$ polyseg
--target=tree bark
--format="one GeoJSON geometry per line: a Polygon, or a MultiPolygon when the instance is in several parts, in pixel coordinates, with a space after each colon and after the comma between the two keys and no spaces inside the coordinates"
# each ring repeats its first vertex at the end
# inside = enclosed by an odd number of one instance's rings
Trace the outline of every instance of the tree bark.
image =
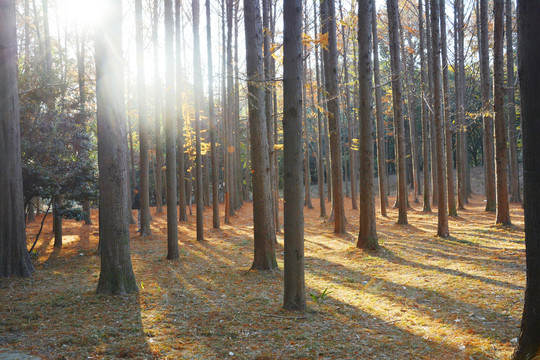
{"type": "Polygon", "coordinates": [[[199,0],[192,0],[192,10],[194,45],[193,63],[194,65],[194,86],[195,118],[195,135],[196,139],[195,150],[196,154],[195,175],[196,184],[195,188],[196,194],[196,217],[197,241],[204,241],[203,214],[204,209],[203,198],[203,182],[201,146],[201,120],[200,116],[201,108],[201,98],[203,97],[202,84],[202,75],[200,51],[199,18],[199,0]]]}
{"type": "Polygon", "coordinates": [[[434,115],[436,142],[437,177],[438,195],[438,223],[437,236],[442,237],[449,237],[447,206],[447,196],[445,183],[446,175],[444,157],[445,152],[444,143],[444,131],[443,116],[441,112],[442,107],[441,94],[441,62],[440,53],[441,49],[439,23],[439,0],[431,0],[431,28],[433,75],[434,115]]]}
{"type": "Polygon", "coordinates": [[[340,109],[338,91],[338,75],[337,52],[336,21],[334,0],[323,0],[321,3],[321,16],[323,28],[323,34],[328,33],[328,48],[323,50],[324,63],[325,71],[324,71],[326,87],[328,114],[332,176],[332,181],[334,228],[334,233],[341,234],[346,232],[345,226],[346,222],[344,210],[343,195],[343,181],[340,138],[341,131],[340,120],[340,109]]]}
{"type": "Polygon", "coordinates": [[[181,15],[182,11],[181,6],[181,0],[175,0],[175,22],[176,44],[176,101],[177,133],[177,161],[178,183],[179,221],[187,221],[186,200],[186,188],[185,169],[184,136],[183,98],[182,58],[182,43],[181,30],[183,27],[181,23],[181,15]]]}
{"type": "Polygon", "coordinates": [[[147,107],[145,77],[144,52],[142,11],[142,0],[135,0],[136,31],[137,63],[137,88],[139,123],[140,159],[140,224],[140,236],[147,236],[151,234],[150,221],[149,192],[149,164],[148,153],[149,149],[148,128],[147,107]]]}
{"type": "Polygon", "coordinates": [[[177,195],[176,162],[176,130],[175,126],[176,120],[174,108],[175,108],[175,101],[174,50],[173,46],[174,30],[174,20],[172,0],[164,0],[164,7],[165,37],[165,80],[166,89],[165,98],[166,102],[165,125],[166,149],[166,191],[167,213],[167,259],[176,259],[179,257],[177,216],[177,195]]]}
{"type": "Polygon", "coordinates": [[[205,6],[206,8],[207,34],[207,47],[208,69],[208,91],[209,113],[210,135],[211,156],[212,196],[213,222],[212,223],[214,229],[220,229],[219,210],[219,160],[216,151],[216,132],[214,99],[213,78],[213,68],[212,47],[211,14],[210,1],[206,0],[205,6]]]}
{"type": "Polygon", "coordinates": [[[514,72],[513,29],[512,19],[513,11],[512,0],[506,0],[506,42],[507,64],[507,94],[508,102],[507,106],[508,112],[508,129],[509,155],[509,161],[510,181],[509,185],[510,197],[511,202],[519,203],[522,201],[520,192],[519,169],[517,143],[516,119],[514,81],[515,77],[514,72]]]}
{"type": "Polygon", "coordinates": [[[304,270],[304,223],[302,201],[302,81],[303,77],[302,26],[302,0],[284,0],[284,45],[283,84],[284,98],[283,123],[284,145],[284,297],[284,308],[290,310],[304,310],[306,305],[304,270]]]}
{"type": "Polygon", "coordinates": [[[467,130],[465,120],[465,79],[464,56],[464,29],[463,0],[456,0],[454,5],[455,9],[455,41],[456,67],[455,71],[456,113],[457,114],[456,121],[457,128],[456,147],[457,189],[458,209],[464,209],[467,199],[467,165],[468,161],[467,152],[467,130]]]}
{"type": "Polygon", "coordinates": [[[479,32],[481,85],[482,95],[482,112],[484,127],[484,156],[486,196],[486,211],[496,211],[496,192],[495,175],[494,152],[493,127],[493,120],[491,114],[491,93],[489,65],[489,35],[488,12],[488,5],[487,1],[480,1],[480,34],[479,32]]]}
{"type": "Polygon", "coordinates": [[[360,102],[358,111],[359,115],[360,131],[360,172],[362,175],[360,178],[360,220],[358,241],[356,247],[366,249],[376,249],[378,245],[376,227],[376,221],[374,199],[374,181],[373,164],[374,166],[373,141],[372,108],[372,79],[371,56],[371,36],[372,30],[371,25],[373,0],[368,0],[359,2],[358,9],[358,40],[359,50],[358,65],[360,102]]]}
{"type": "Polygon", "coordinates": [[[130,254],[128,213],[130,212],[128,188],[127,143],[124,102],[122,51],[122,6],[120,0],[109,2],[109,8],[100,19],[100,24],[96,28],[96,82],[97,104],[98,159],[99,173],[99,225],[101,268],[97,290],[97,294],[126,294],[138,291],[132,267],[130,254]]]}
{"type": "Polygon", "coordinates": [[[154,100],[155,142],[156,156],[155,187],[156,211],[159,214],[163,212],[162,207],[162,176],[163,158],[161,132],[161,121],[162,103],[161,94],[162,88],[160,82],[159,70],[158,39],[158,31],[159,17],[158,10],[159,2],[158,0],[154,0],[153,7],[153,44],[154,66],[154,100]]]}
{"type": "Polygon", "coordinates": [[[387,6],[389,26],[389,35],[391,62],[392,78],[392,90],[393,102],[394,122],[395,130],[397,134],[396,138],[397,142],[397,159],[398,195],[399,207],[398,224],[407,224],[407,195],[405,167],[405,140],[403,110],[403,98],[402,93],[400,49],[399,28],[400,21],[399,18],[399,10],[397,0],[387,0],[387,6]]]}
{"type": "Polygon", "coordinates": [[[0,65],[0,106],[0,170],[0,230],[0,277],[5,278],[14,276],[21,277],[30,277],[34,271],[27,249],[24,213],[22,169],[20,134],[20,115],[17,76],[17,48],[15,0],[8,0],[0,2],[0,65]]]}
{"type": "Polygon", "coordinates": [[[419,0],[418,5],[419,32],[420,36],[419,42],[420,60],[420,69],[421,81],[420,88],[421,93],[422,139],[423,163],[423,212],[431,212],[430,197],[430,165],[429,161],[430,155],[429,130],[428,128],[429,116],[429,106],[427,97],[426,84],[427,80],[426,71],[426,62],[424,50],[425,48],[423,9],[422,0],[419,0]]]}
{"type": "Polygon", "coordinates": [[[540,350],[540,206],[540,147],[538,141],[540,137],[540,124],[537,119],[540,112],[540,74],[537,67],[540,62],[540,48],[537,41],[540,37],[540,2],[533,0],[518,0],[517,4],[518,22],[518,61],[521,102],[521,110],[523,145],[524,208],[526,260],[527,275],[524,306],[521,325],[521,331],[517,347],[513,355],[513,360],[524,360],[536,358],[540,350]]]}
{"type": "Polygon", "coordinates": [[[494,0],[494,68],[494,103],[495,125],[496,166],[496,184],[497,200],[496,223],[503,225],[511,225],[509,206],[508,185],[507,134],[505,120],[504,97],[505,93],[504,84],[504,57],[503,53],[504,37],[504,0],[494,0]]]}
{"type": "MultiPolygon", "coordinates": [[[[327,217],[326,210],[326,205],[324,183],[324,150],[323,152],[324,144],[324,133],[323,124],[324,120],[321,113],[321,109],[323,106],[322,102],[321,79],[320,72],[319,49],[318,45],[315,43],[315,62],[317,94],[317,119],[318,141],[318,174],[317,178],[318,186],[320,209],[320,217],[323,218],[327,217]]],[[[314,12],[314,38],[318,37],[319,32],[317,20],[317,6],[313,6],[314,12]]]]}
{"type": "Polygon", "coordinates": [[[244,0],[244,20],[246,39],[246,62],[248,82],[248,97],[250,137],[253,191],[253,211],[255,252],[252,270],[269,270],[277,267],[275,251],[275,233],[272,204],[269,154],[264,107],[264,91],[260,84],[261,80],[264,80],[262,50],[262,27],[258,0],[244,0]]]}
{"type": "Polygon", "coordinates": [[[457,216],[457,212],[455,198],[455,184],[453,168],[453,156],[452,133],[452,121],[450,116],[449,87],[448,63],[446,25],[446,11],[445,0],[440,0],[440,14],[441,44],[442,66],[443,92],[444,120],[443,118],[445,141],[446,169],[447,194],[448,212],[449,216],[457,216]]]}
{"type": "Polygon", "coordinates": [[[373,67],[375,91],[376,138],[377,146],[377,154],[379,189],[381,215],[386,218],[387,214],[388,201],[387,196],[388,191],[387,186],[387,173],[385,143],[385,131],[382,104],[382,91],[380,81],[379,53],[377,24],[376,7],[372,5],[372,23],[371,21],[373,40],[373,67]]]}

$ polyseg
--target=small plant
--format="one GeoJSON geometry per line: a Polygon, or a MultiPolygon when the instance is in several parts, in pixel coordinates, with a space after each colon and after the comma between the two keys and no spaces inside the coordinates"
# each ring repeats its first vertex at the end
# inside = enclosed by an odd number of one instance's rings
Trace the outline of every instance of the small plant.
{"type": "Polygon", "coordinates": [[[332,294],[332,291],[328,291],[328,287],[324,289],[322,293],[318,294],[310,293],[309,294],[314,301],[319,305],[323,304],[326,299],[331,292],[332,294]]]}

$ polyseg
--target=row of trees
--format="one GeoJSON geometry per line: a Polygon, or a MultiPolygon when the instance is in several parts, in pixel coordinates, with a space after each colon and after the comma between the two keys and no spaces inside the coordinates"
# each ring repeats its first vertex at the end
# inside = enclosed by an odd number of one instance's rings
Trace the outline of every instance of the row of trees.
{"type": "MultiPolygon", "coordinates": [[[[205,202],[213,206],[213,227],[219,228],[219,178],[223,181],[226,224],[252,188],[255,250],[252,269],[261,270],[276,268],[275,235],[278,225],[280,129],[277,122],[282,107],[285,250],[285,309],[304,309],[303,204],[310,205],[311,164],[310,151],[315,142],[321,216],[325,215],[323,179],[326,175],[335,233],[345,233],[344,175],[351,180],[350,192],[355,208],[357,177],[360,182],[360,220],[358,248],[377,249],[374,172],[377,168],[383,216],[387,205],[386,153],[396,153],[398,224],[407,224],[408,189],[407,172],[409,168],[415,202],[423,190],[425,211],[430,211],[431,203],[438,205],[438,236],[449,236],[448,217],[465,206],[470,189],[468,130],[475,128],[463,115],[469,113],[467,92],[474,93],[467,79],[477,64],[480,74],[482,106],[478,109],[483,121],[483,145],[488,211],[497,210],[497,223],[509,226],[508,151],[512,200],[519,200],[514,94],[512,3],[504,0],[493,1],[493,61],[489,60],[488,1],[467,2],[471,10],[476,4],[478,63],[464,56],[464,42],[473,40],[474,26],[465,23],[465,3],[454,1],[454,66],[449,65],[445,0],[411,1],[387,0],[386,22],[387,40],[379,45],[378,20],[372,1],[360,1],[338,27],[335,0],[313,4],[313,18],[300,0],[284,1],[282,102],[278,100],[277,86],[279,50],[275,43],[277,6],[269,0],[258,0],[244,0],[243,13],[245,42],[249,147],[240,152],[242,142],[238,35],[239,3],[232,0],[221,1],[222,39],[220,118],[215,117],[210,1],[206,1],[207,40],[208,104],[204,100],[200,37],[200,1],[190,3],[193,40],[192,85],[185,81],[182,5],[179,0],[163,2],[165,33],[165,93],[163,102],[158,61],[159,1],[153,1],[154,94],[155,148],[154,188],[157,211],[161,211],[163,179],[166,191],[168,259],[178,259],[178,221],[186,220],[186,203],[191,203],[191,180],[195,182],[197,240],[203,240],[203,213],[205,202]],[[384,124],[383,92],[392,97],[392,124],[384,124]],[[165,177],[161,179],[163,160],[160,118],[162,112],[165,120],[165,177]],[[185,112],[185,86],[192,86],[194,111],[185,112]],[[390,66],[389,84],[382,84],[379,56],[390,66]],[[317,118],[317,136],[313,142],[309,128],[311,119],[317,118]],[[504,30],[506,26],[507,83],[504,78],[504,30]],[[186,180],[185,161],[193,162],[194,175],[186,180]],[[194,137],[193,153],[185,154],[184,140],[190,140],[194,137]],[[373,88],[374,92],[376,137],[372,128],[373,88]],[[210,145],[210,151],[203,151],[205,129],[210,145]],[[454,163],[457,174],[457,206],[455,200],[454,163]],[[491,102],[491,63],[493,67],[493,106],[491,102]],[[315,66],[308,61],[310,53],[315,53],[315,66]],[[421,188],[419,174],[421,168],[425,177],[421,188]],[[510,105],[505,116],[504,96],[510,105]],[[450,79],[454,81],[453,97],[450,91],[450,79]],[[405,21],[407,14],[418,21],[405,21]],[[341,130],[344,121],[348,131],[341,130]]],[[[110,1],[94,30],[101,271],[97,293],[120,294],[137,291],[129,251],[129,181],[136,183],[133,139],[128,147],[124,81],[122,22],[122,1],[110,1]]],[[[19,103],[15,1],[4,0],[0,8],[0,63],[4,80],[0,88],[2,123],[2,172],[1,265],[2,276],[29,276],[33,270],[25,245],[20,131],[21,107],[19,103]]],[[[137,98],[139,132],[139,181],[141,188],[141,235],[150,234],[149,132],[144,59],[144,9],[141,0],[136,0],[137,98]]],[[[79,125],[67,132],[91,133],[86,116],[85,63],[84,46],[78,46],[78,107],[69,108],[67,51],[59,51],[60,96],[50,97],[38,93],[34,115],[79,125]]],[[[39,78],[46,93],[54,79],[47,9],[48,0],[43,0],[44,43],[37,39],[37,51],[44,60],[39,78]]],[[[55,192],[33,192],[30,197],[51,198],[57,212],[62,212],[62,181],[54,178],[55,192]]],[[[91,146],[77,148],[73,145],[72,154],[90,159],[91,146]]],[[[89,170],[77,181],[75,187],[88,182],[89,170]]],[[[89,203],[89,192],[83,193],[81,202],[89,203]]],[[[526,309],[535,317],[534,305],[526,304],[526,309]]],[[[25,14],[29,14],[28,1],[24,2],[25,14]]],[[[23,66],[21,74],[32,72],[23,66]]],[[[520,347],[530,346],[525,339],[520,347]]],[[[31,58],[23,56],[23,65],[31,58]]],[[[83,168],[92,168],[91,160],[83,168]]]]}

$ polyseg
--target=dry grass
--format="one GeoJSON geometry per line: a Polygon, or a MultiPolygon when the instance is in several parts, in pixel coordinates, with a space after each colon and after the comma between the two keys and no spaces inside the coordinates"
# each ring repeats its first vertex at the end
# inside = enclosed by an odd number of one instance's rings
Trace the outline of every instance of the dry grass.
{"type": "MultiPolygon", "coordinates": [[[[388,218],[378,217],[381,250],[367,253],[355,248],[358,213],[350,209],[350,200],[346,201],[349,235],[333,236],[331,225],[318,217],[319,209],[306,210],[306,289],[316,297],[326,290],[330,295],[317,302],[308,297],[309,309],[304,313],[291,313],[281,309],[283,236],[278,234],[278,259],[280,270],[263,273],[249,271],[252,259],[252,237],[251,206],[247,203],[232,219],[232,225],[223,225],[221,230],[211,230],[211,209],[205,212],[206,242],[195,242],[194,218],[179,225],[181,253],[180,261],[166,261],[166,217],[154,214],[153,235],[146,239],[139,238],[132,225],[132,257],[140,294],[131,296],[107,297],[94,295],[99,274],[99,258],[95,254],[99,228],[65,220],[65,244],[59,253],[52,251],[51,221],[47,221],[37,250],[39,254],[35,260],[37,271],[33,279],[0,280],[0,348],[20,350],[48,359],[121,358],[205,359],[502,359],[510,357],[517,336],[524,292],[525,276],[522,208],[512,205],[513,227],[508,229],[493,226],[494,214],[484,213],[482,199],[475,197],[468,208],[450,221],[451,239],[435,238],[437,216],[411,209],[408,226],[396,226],[397,212],[391,208],[388,218]]],[[[29,238],[33,238],[38,228],[38,221],[28,227],[29,238]]]]}

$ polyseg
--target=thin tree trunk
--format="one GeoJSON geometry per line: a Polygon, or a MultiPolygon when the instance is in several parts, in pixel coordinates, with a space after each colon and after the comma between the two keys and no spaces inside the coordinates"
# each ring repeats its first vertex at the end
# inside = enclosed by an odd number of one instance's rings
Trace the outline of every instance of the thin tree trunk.
{"type": "Polygon", "coordinates": [[[290,310],[304,310],[306,305],[304,270],[304,225],[302,201],[302,83],[303,76],[302,59],[302,0],[284,0],[284,71],[283,80],[284,102],[283,122],[284,144],[284,222],[284,308],[290,310]]]}
{"type": "Polygon", "coordinates": [[[380,81],[379,50],[378,45],[378,37],[377,24],[376,7],[372,5],[372,20],[373,56],[373,67],[375,91],[376,138],[377,146],[377,154],[379,189],[381,215],[386,218],[387,212],[388,200],[387,196],[388,192],[387,185],[387,173],[385,143],[384,139],[385,133],[382,104],[382,91],[380,81]]]}
{"type": "Polygon", "coordinates": [[[446,11],[445,0],[440,0],[440,10],[441,41],[443,95],[444,117],[443,121],[445,138],[446,170],[447,191],[448,211],[449,216],[457,216],[457,212],[455,198],[455,184],[453,168],[453,157],[452,134],[452,120],[450,116],[450,109],[449,94],[450,92],[449,85],[447,43],[446,26],[446,11]]]}
{"type": "Polygon", "coordinates": [[[486,211],[496,211],[496,192],[495,175],[494,152],[493,125],[493,121],[491,113],[491,93],[489,65],[489,43],[488,5],[487,1],[480,1],[480,31],[479,35],[480,53],[480,70],[481,76],[482,104],[482,114],[484,125],[484,156],[486,195],[486,211]]]}
{"type": "Polygon", "coordinates": [[[159,68],[159,59],[158,50],[159,46],[158,41],[158,31],[159,17],[158,10],[159,2],[158,0],[154,0],[153,7],[153,44],[154,66],[154,106],[155,138],[156,160],[155,185],[156,205],[156,212],[159,214],[163,212],[162,207],[162,176],[163,158],[160,119],[161,121],[162,103],[161,94],[162,88],[160,83],[159,68]]]}
{"type": "Polygon", "coordinates": [[[179,220],[180,221],[187,221],[186,200],[186,193],[185,164],[184,141],[184,127],[183,104],[183,88],[182,65],[182,44],[181,29],[183,29],[181,21],[182,17],[181,0],[175,0],[175,22],[176,44],[176,101],[177,133],[177,161],[178,183],[179,220]]]}
{"type": "Polygon", "coordinates": [[[430,166],[429,162],[430,154],[430,148],[428,127],[429,117],[429,108],[426,90],[426,65],[424,49],[425,48],[423,23],[424,21],[422,0],[419,0],[418,7],[418,11],[420,40],[420,64],[421,82],[420,86],[421,90],[422,132],[423,164],[423,212],[431,212],[430,199],[430,166]]]}
{"type": "MultiPolygon", "coordinates": [[[[307,72],[303,71],[302,78],[302,107],[303,117],[304,153],[304,191],[305,193],[304,204],[308,209],[312,209],[313,207],[311,199],[311,193],[310,189],[311,179],[310,164],[309,160],[310,156],[309,145],[309,130],[307,114],[306,107],[307,109],[307,100],[306,77],[306,73],[307,72]]],[[[307,68],[307,57],[309,56],[309,52],[303,60],[303,69],[307,68]]],[[[308,14],[304,13],[304,24],[307,24],[307,15],[308,14]]],[[[305,45],[302,53],[306,53],[305,45]]],[[[304,7],[306,7],[305,4],[305,0],[304,1],[304,7]]]]}
{"type": "MultiPolygon", "coordinates": [[[[320,207],[320,217],[324,218],[327,216],[326,211],[326,205],[324,185],[324,165],[323,161],[324,155],[323,149],[324,145],[324,137],[323,120],[321,112],[322,102],[321,81],[319,59],[319,48],[317,44],[315,44],[315,62],[317,94],[317,101],[316,105],[317,107],[318,151],[318,177],[317,177],[320,207]]],[[[314,39],[319,35],[317,20],[317,6],[313,6],[314,12],[314,39]]]]}
{"type": "Polygon", "coordinates": [[[200,112],[202,108],[201,103],[201,99],[203,95],[202,86],[202,75],[200,49],[199,22],[199,0],[193,0],[192,3],[194,50],[193,64],[194,66],[194,92],[195,114],[195,150],[196,154],[195,165],[196,216],[197,241],[204,241],[203,214],[204,209],[203,198],[203,178],[202,167],[201,144],[201,125],[200,112]]]}
{"type": "Polygon", "coordinates": [[[175,100],[174,51],[173,44],[174,32],[173,7],[172,0],[164,0],[164,7],[165,37],[165,75],[166,79],[165,83],[166,87],[165,100],[166,100],[165,117],[166,122],[165,126],[166,148],[166,191],[167,213],[167,259],[179,259],[177,216],[177,190],[176,167],[176,137],[177,135],[175,125],[176,121],[175,110],[175,100]]]}
{"type": "Polygon", "coordinates": [[[441,62],[440,53],[441,49],[439,23],[439,0],[431,0],[431,10],[432,52],[433,74],[434,115],[436,142],[437,179],[438,193],[438,225],[437,236],[442,237],[449,237],[447,206],[447,198],[445,182],[446,176],[444,157],[445,152],[444,143],[444,127],[442,110],[441,87],[441,62]]]}
{"type": "Polygon", "coordinates": [[[494,0],[494,68],[494,99],[496,162],[496,184],[497,200],[496,223],[503,225],[510,225],[511,223],[509,208],[508,185],[508,165],[507,156],[508,152],[507,143],[507,131],[505,123],[504,100],[505,91],[504,86],[504,57],[503,53],[504,37],[504,0],[494,0]]]}
{"type": "Polygon", "coordinates": [[[207,39],[208,76],[208,91],[209,113],[210,135],[212,183],[212,199],[213,219],[212,223],[214,229],[220,229],[219,210],[219,166],[218,164],[219,160],[216,151],[216,132],[214,108],[213,70],[212,47],[211,22],[211,14],[210,1],[206,0],[207,39]]]}
{"type": "Polygon", "coordinates": [[[508,133],[510,168],[509,166],[510,174],[509,178],[510,180],[509,189],[511,202],[519,203],[522,201],[520,191],[517,143],[516,119],[514,81],[514,62],[513,39],[513,30],[512,19],[513,11],[512,0],[506,0],[506,42],[507,64],[507,71],[508,123],[509,130],[508,133]]]}
{"type": "Polygon", "coordinates": [[[458,202],[458,209],[464,209],[467,199],[467,184],[466,180],[467,172],[467,150],[466,146],[467,136],[465,120],[465,81],[464,58],[464,39],[463,0],[456,0],[454,5],[455,13],[455,49],[456,67],[455,71],[456,107],[457,120],[456,155],[458,202]]]}
{"type": "MultiPolygon", "coordinates": [[[[348,58],[347,54],[348,48],[348,42],[346,36],[346,29],[344,23],[342,22],[341,31],[343,46],[343,59],[344,85],[344,92],[346,104],[345,108],[346,112],[348,135],[348,145],[349,163],[348,161],[349,170],[350,190],[352,209],[357,209],[358,207],[357,203],[356,176],[356,153],[354,149],[353,140],[355,137],[353,127],[351,103],[350,99],[349,76],[348,58]]],[[[339,0],[340,14],[341,19],[344,20],[343,12],[343,8],[341,5],[341,0],[339,0]]]]}
{"type": "Polygon", "coordinates": [[[433,53],[432,42],[431,23],[430,0],[426,0],[426,9],[425,13],[426,19],[426,37],[427,55],[428,73],[427,73],[429,88],[427,97],[428,101],[427,102],[428,106],[430,137],[430,148],[431,150],[430,155],[431,163],[432,205],[438,205],[438,172],[437,168],[438,164],[436,160],[436,140],[434,114],[434,95],[433,72],[433,53]]]}

